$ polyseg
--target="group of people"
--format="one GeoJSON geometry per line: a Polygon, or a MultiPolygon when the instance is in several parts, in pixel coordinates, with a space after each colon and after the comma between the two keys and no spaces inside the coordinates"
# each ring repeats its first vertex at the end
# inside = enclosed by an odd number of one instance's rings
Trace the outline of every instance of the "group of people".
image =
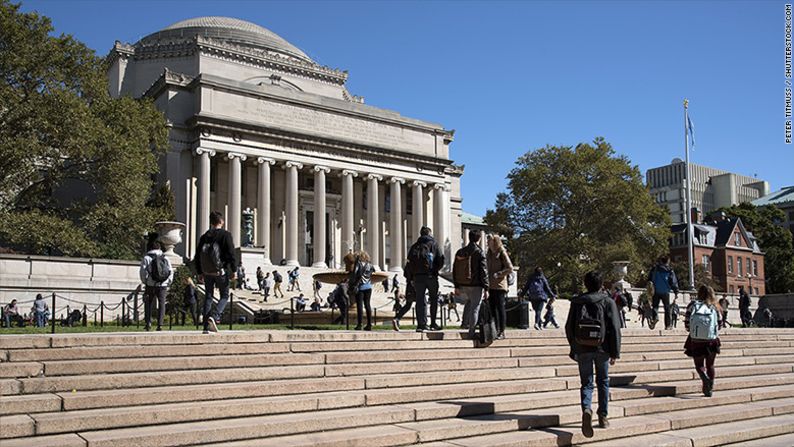
{"type": "Polygon", "coordinates": [[[3,307],[3,320],[7,328],[11,328],[13,323],[20,327],[24,327],[28,322],[36,326],[34,327],[43,327],[47,326],[50,315],[50,310],[46,300],[43,298],[42,294],[38,294],[33,302],[29,313],[25,314],[21,313],[16,299],[12,299],[7,305],[3,307]]]}

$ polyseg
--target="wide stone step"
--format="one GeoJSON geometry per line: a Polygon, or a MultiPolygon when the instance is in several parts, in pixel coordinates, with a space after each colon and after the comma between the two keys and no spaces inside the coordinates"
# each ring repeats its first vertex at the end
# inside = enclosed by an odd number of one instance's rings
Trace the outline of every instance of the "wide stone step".
{"type": "Polygon", "coordinates": [[[415,444],[417,440],[417,435],[415,431],[389,425],[389,426],[368,427],[312,433],[229,442],[205,445],[205,447],[382,447],[408,445],[415,444]]]}
{"type": "Polygon", "coordinates": [[[732,447],[789,447],[794,446],[794,433],[778,436],[766,437],[759,439],[729,444],[732,447]]]}
{"type": "MultiPolygon", "coordinates": [[[[794,415],[782,415],[753,420],[745,420],[740,423],[730,422],[719,423],[680,430],[672,430],[661,432],[651,435],[636,436],[630,439],[612,440],[608,442],[597,442],[585,444],[589,447],[635,447],[639,445],[661,447],[676,447],[680,446],[703,447],[733,445],[745,441],[755,440],[759,442],[750,445],[755,445],[767,447],[775,446],[773,440],[780,435],[788,435],[794,433],[794,415]]],[[[782,444],[784,446],[789,447],[793,444],[782,444]]]]}

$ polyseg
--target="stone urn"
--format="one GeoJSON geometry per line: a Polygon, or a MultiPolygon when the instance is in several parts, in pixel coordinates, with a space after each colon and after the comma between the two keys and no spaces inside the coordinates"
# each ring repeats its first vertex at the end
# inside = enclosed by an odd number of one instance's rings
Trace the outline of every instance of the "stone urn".
{"type": "Polygon", "coordinates": [[[182,258],[174,252],[174,247],[178,244],[182,242],[182,233],[186,227],[184,223],[168,221],[164,221],[155,223],[155,229],[159,236],[158,240],[163,246],[164,255],[174,264],[182,264],[182,258]]]}
{"type": "Polygon", "coordinates": [[[631,284],[624,279],[628,273],[627,269],[630,262],[628,261],[614,261],[613,263],[614,271],[618,278],[619,278],[616,284],[621,290],[625,290],[631,287],[631,284]]]}

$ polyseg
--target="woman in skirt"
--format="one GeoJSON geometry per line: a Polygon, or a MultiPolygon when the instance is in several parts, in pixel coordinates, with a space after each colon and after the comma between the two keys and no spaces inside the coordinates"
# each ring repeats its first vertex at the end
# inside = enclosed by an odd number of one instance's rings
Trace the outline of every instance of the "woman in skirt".
{"type": "Polygon", "coordinates": [[[714,366],[716,355],[720,353],[720,340],[718,334],[722,312],[713,289],[708,286],[703,285],[699,287],[697,299],[688,305],[685,316],[685,325],[689,335],[684,346],[686,355],[693,358],[696,370],[703,383],[702,389],[705,397],[711,397],[714,384],[715,374],[714,366]]]}

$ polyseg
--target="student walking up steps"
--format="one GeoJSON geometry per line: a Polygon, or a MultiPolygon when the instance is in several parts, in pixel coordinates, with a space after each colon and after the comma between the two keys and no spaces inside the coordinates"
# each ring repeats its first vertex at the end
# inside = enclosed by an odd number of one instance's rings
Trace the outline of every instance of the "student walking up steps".
{"type": "Polygon", "coordinates": [[[689,335],[684,346],[686,355],[694,359],[695,368],[703,384],[702,389],[705,397],[711,397],[714,384],[715,374],[714,363],[717,355],[720,351],[720,340],[718,334],[718,329],[720,325],[721,311],[712,287],[701,285],[698,291],[697,300],[691,302],[687,308],[685,318],[685,325],[689,335]]]}

